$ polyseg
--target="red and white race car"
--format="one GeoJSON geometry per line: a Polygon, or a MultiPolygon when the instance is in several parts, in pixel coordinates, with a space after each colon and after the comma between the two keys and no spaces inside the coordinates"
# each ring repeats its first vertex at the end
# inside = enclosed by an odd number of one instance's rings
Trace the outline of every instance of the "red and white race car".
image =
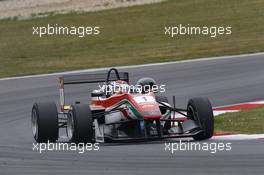
{"type": "Polygon", "coordinates": [[[214,118],[211,104],[207,98],[196,98],[190,99],[186,109],[180,109],[175,107],[175,105],[170,105],[167,98],[152,90],[156,84],[155,80],[151,78],[143,78],[138,81],[136,85],[129,85],[129,76],[128,72],[118,72],[118,69],[113,68],[106,73],[73,75],[66,75],[59,78],[60,90],[60,112],[58,112],[55,102],[39,102],[34,104],[32,110],[32,129],[34,137],[37,142],[45,142],[50,141],[54,142],[59,140],[59,129],[66,129],[67,136],[69,141],[78,143],[85,142],[97,142],[149,140],[184,137],[192,137],[196,140],[208,139],[212,137],[214,130],[214,118]],[[64,97],[64,86],[72,84],[82,84],[85,83],[102,83],[104,84],[91,93],[91,103],[88,105],[77,102],[71,105],[66,105],[64,97]],[[183,115],[186,119],[174,118],[175,113],[183,115]]]}

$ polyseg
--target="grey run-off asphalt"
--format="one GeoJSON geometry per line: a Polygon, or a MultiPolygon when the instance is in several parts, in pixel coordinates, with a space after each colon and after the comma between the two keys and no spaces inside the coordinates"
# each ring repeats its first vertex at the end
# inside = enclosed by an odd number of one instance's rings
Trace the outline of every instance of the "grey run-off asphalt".
{"type": "MultiPolygon", "coordinates": [[[[113,145],[105,145],[100,147],[100,151],[96,152],[88,152],[84,154],[79,154],[76,152],[50,152],[41,154],[32,151],[32,145],[33,139],[30,124],[30,115],[32,104],[36,101],[54,100],[58,103],[58,84],[57,79],[58,75],[49,75],[51,76],[26,78],[20,79],[0,80],[0,174],[46,174],[50,173],[57,174],[76,174],[80,173],[89,174],[132,174],[136,173],[143,174],[220,174],[263,174],[264,169],[263,165],[264,159],[264,142],[260,140],[258,141],[232,141],[232,151],[213,154],[206,152],[177,152],[177,154],[172,155],[164,151],[164,142],[159,142],[135,144],[113,145]]],[[[166,84],[166,96],[176,95],[176,102],[179,107],[185,107],[188,99],[197,96],[204,96],[209,98],[214,106],[218,106],[243,102],[264,100],[264,54],[257,54],[255,55],[241,56],[225,59],[217,59],[180,63],[174,63],[162,65],[123,69],[130,72],[131,83],[136,82],[140,77],[145,76],[153,77],[159,83],[166,84]]],[[[78,100],[88,103],[91,90],[97,85],[90,86],[88,85],[74,86],[65,89],[68,94],[69,103],[78,100]]]]}

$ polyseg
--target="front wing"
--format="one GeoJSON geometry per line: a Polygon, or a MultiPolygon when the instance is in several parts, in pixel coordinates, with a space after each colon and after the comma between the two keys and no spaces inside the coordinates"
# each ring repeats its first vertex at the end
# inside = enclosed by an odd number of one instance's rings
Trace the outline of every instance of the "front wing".
{"type": "Polygon", "coordinates": [[[102,124],[98,123],[96,118],[94,122],[95,130],[95,142],[127,142],[142,141],[159,140],[173,138],[178,138],[191,137],[203,132],[203,131],[195,121],[191,120],[182,121],[176,120],[167,119],[161,120],[162,119],[154,120],[132,120],[116,122],[117,123],[102,124]],[[171,128],[166,130],[162,124],[160,124],[166,122],[171,124],[171,128]]]}

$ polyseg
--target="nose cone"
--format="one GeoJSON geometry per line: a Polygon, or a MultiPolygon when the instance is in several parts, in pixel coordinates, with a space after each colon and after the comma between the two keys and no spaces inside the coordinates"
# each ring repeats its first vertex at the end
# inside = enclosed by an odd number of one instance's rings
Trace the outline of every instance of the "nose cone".
{"type": "Polygon", "coordinates": [[[147,119],[151,118],[155,119],[160,118],[162,114],[161,113],[159,107],[159,105],[155,103],[151,104],[144,104],[140,106],[141,109],[140,110],[143,117],[147,119]]]}
{"type": "Polygon", "coordinates": [[[140,116],[146,119],[152,119],[150,118],[157,119],[161,118],[162,115],[160,110],[159,105],[155,99],[153,92],[148,94],[141,94],[131,95],[129,99],[130,99],[133,105],[140,114],[140,116]]]}

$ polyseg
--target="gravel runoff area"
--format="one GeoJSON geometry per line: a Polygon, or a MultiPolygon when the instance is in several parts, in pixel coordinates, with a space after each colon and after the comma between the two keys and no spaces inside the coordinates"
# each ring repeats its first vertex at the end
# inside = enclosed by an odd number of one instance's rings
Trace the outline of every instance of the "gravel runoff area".
{"type": "Polygon", "coordinates": [[[22,18],[29,18],[36,15],[41,16],[41,14],[50,13],[48,12],[65,13],[71,11],[95,11],[114,8],[131,6],[135,5],[139,5],[151,3],[155,3],[160,2],[166,0],[0,0],[0,19],[17,17],[22,18]]]}

